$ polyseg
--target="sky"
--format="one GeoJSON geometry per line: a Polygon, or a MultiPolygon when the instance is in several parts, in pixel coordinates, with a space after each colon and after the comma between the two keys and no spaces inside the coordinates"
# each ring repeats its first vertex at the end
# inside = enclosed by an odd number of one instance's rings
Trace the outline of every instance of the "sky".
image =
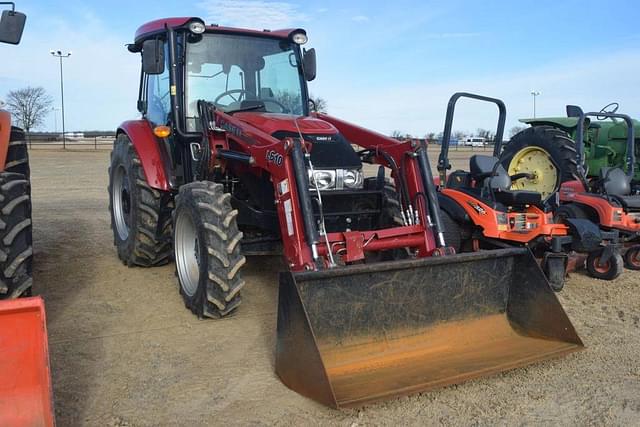
{"type": "MultiPolygon", "coordinates": [[[[305,28],[309,36],[308,48],[315,47],[318,59],[318,78],[309,84],[312,94],[326,99],[330,114],[386,134],[395,130],[417,136],[442,131],[447,101],[454,92],[465,91],[501,98],[507,105],[507,130],[518,124],[518,119],[533,116],[532,91],[540,92],[536,104],[537,116],[563,116],[566,104],[579,104],[586,110],[598,110],[612,101],[620,102],[621,111],[640,119],[640,3],[632,0],[609,3],[600,0],[478,1],[333,1],[206,0],[165,2],[157,0],[120,1],[72,0],[17,0],[16,8],[29,16],[20,46],[0,44],[0,100],[11,90],[29,86],[43,86],[54,99],[56,109],[60,102],[59,62],[48,53],[52,49],[73,52],[64,62],[66,130],[114,130],[121,121],[137,117],[136,105],[140,62],[139,55],[129,53],[124,45],[132,41],[136,28],[149,20],[173,16],[199,16],[209,23],[258,29],[305,28]]],[[[494,129],[497,115],[495,107],[472,101],[460,101],[453,128],[471,133],[478,128],[494,129]]],[[[41,130],[60,130],[60,111],[52,111],[41,130]]]]}

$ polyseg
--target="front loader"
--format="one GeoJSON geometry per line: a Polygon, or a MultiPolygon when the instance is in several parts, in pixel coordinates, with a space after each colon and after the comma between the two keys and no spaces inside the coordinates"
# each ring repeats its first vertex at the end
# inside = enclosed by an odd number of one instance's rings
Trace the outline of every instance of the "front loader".
{"type": "Polygon", "coordinates": [[[143,54],[139,106],[142,118],[123,123],[118,130],[109,171],[110,210],[117,254],[125,264],[149,267],[175,260],[179,289],[187,308],[200,317],[221,317],[236,311],[240,303],[246,255],[282,254],[286,266],[280,275],[277,327],[276,373],[289,388],[332,407],[354,406],[486,375],[578,350],[583,345],[530,252],[522,247],[456,255],[444,238],[446,234],[425,145],[398,141],[327,115],[311,111],[307,83],[315,78],[315,50],[301,48],[308,39],[305,30],[256,31],[207,25],[199,18],[173,18],[150,22],[141,26],[128,50],[143,54]],[[377,172],[368,177],[363,164],[378,164],[377,172]]]}
{"type": "MultiPolygon", "coordinates": [[[[502,100],[469,93],[455,93],[449,101],[438,168],[441,187],[440,202],[445,210],[450,230],[449,234],[457,243],[457,250],[477,250],[495,247],[523,246],[529,248],[541,261],[541,265],[554,289],[558,291],[564,286],[566,271],[572,253],[587,253],[587,265],[590,275],[611,281],[622,273],[622,258],[619,253],[617,231],[603,230],[587,218],[562,217],[562,222],[554,218],[555,198],[559,189],[560,181],[557,165],[549,160],[544,164],[529,160],[537,169],[525,168],[507,171],[500,162],[506,114],[506,108],[502,100]],[[497,105],[499,113],[493,156],[473,155],[470,159],[469,171],[459,170],[447,175],[450,166],[448,152],[456,103],[463,97],[497,105]],[[535,181],[539,183],[536,191],[513,189],[523,180],[535,181]]],[[[529,159],[528,145],[522,153],[523,158],[529,159]]]]}

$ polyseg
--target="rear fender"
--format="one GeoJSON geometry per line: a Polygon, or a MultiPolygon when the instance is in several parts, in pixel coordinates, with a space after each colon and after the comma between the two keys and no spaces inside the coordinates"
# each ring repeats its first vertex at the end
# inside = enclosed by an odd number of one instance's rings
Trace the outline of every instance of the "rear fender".
{"type": "Polygon", "coordinates": [[[596,224],[591,221],[585,219],[567,218],[566,222],[570,229],[573,236],[572,245],[573,249],[579,252],[590,252],[600,247],[602,240],[600,229],[596,224]]]}
{"type": "Polygon", "coordinates": [[[5,165],[7,154],[10,136],[11,130],[11,116],[8,111],[0,110],[0,164],[3,170],[5,165]]]}
{"type": "Polygon", "coordinates": [[[457,202],[452,199],[441,193],[438,193],[438,198],[441,209],[445,211],[455,221],[459,224],[467,223],[471,223],[471,219],[467,213],[457,202]]]}
{"type": "Polygon", "coordinates": [[[558,128],[566,132],[571,133],[576,129],[578,122],[578,118],[572,117],[550,117],[548,118],[538,118],[520,119],[519,121],[522,123],[528,124],[532,126],[550,126],[558,128]]]}
{"type": "Polygon", "coordinates": [[[147,182],[151,187],[163,191],[169,191],[175,187],[168,165],[170,164],[167,155],[162,148],[158,139],[154,134],[149,124],[146,120],[133,120],[122,123],[117,131],[117,135],[124,133],[128,136],[134,147],[140,159],[147,182]]]}

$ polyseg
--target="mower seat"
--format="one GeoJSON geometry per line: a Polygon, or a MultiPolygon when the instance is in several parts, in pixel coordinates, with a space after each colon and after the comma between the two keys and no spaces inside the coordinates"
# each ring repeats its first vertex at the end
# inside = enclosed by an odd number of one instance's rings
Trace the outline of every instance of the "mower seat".
{"type": "Polygon", "coordinates": [[[499,161],[496,157],[483,155],[473,155],[470,159],[470,175],[479,185],[496,190],[507,190],[511,187],[511,182],[510,178],[503,166],[498,164],[499,161]]]}
{"type": "Polygon", "coordinates": [[[614,195],[613,198],[621,204],[624,209],[628,210],[640,210],[640,195],[628,195],[624,196],[614,195]]]}
{"type": "Polygon", "coordinates": [[[600,171],[600,181],[603,192],[608,195],[615,196],[628,196],[631,192],[631,178],[620,168],[603,167],[600,171]]]}
{"type": "Polygon", "coordinates": [[[507,172],[502,165],[498,164],[498,158],[491,156],[475,155],[470,158],[470,175],[477,182],[482,185],[484,193],[492,194],[495,201],[507,206],[514,206],[533,205],[543,207],[542,197],[540,193],[531,191],[519,190],[514,191],[510,190],[511,184],[511,180],[507,172]]]}
{"type": "Polygon", "coordinates": [[[542,206],[542,197],[540,193],[531,191],[520,190],[514,191],[509,190],[505,191],[495,191],[494,196],[497,201],[505,205],[510,206],[533,205],[538,206],[542,206]]]}

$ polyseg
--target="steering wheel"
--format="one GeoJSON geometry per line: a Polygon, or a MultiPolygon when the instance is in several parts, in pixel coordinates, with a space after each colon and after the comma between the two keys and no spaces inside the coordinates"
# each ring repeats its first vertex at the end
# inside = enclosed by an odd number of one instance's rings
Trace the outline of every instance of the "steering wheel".
{"type": "MultiPolygon", "coordinates": [[[[619,103],[615,102],[611,102],[613,103],[608,104],[599,111],[601,113],[615,113],[618,111],[619,107],[619,103]]],[[[604,120],[608,117],[604,116],[596,116],[597,120],[604,120]]],[[[612,118],[610,118],[614,121],[616,120],[612,118]]]]}
{"type": "Polygon", "coordinates": [[[227,96],[234,100],[232,102],[240,102],[249,92],[243,89],[231,89],[233,90],[228,90],[217,96],[213,102],[216,106],[221,107],[228,107],[231,103],[225,105],[221,105],[218,101],[223,98],[227,96]],[[232,95],[234,94],[240,94],[237,98],[232,95]]]}
{"type": "Polygon", "coordinates": [[[290,112],[289,107],[288,109],[285,105],[278,101],[274,99],[258,99],[258,101],[262,101],[264,103],[272,103],[278,106],[282,111],[280,112],[286,114],[290,112]]]}

